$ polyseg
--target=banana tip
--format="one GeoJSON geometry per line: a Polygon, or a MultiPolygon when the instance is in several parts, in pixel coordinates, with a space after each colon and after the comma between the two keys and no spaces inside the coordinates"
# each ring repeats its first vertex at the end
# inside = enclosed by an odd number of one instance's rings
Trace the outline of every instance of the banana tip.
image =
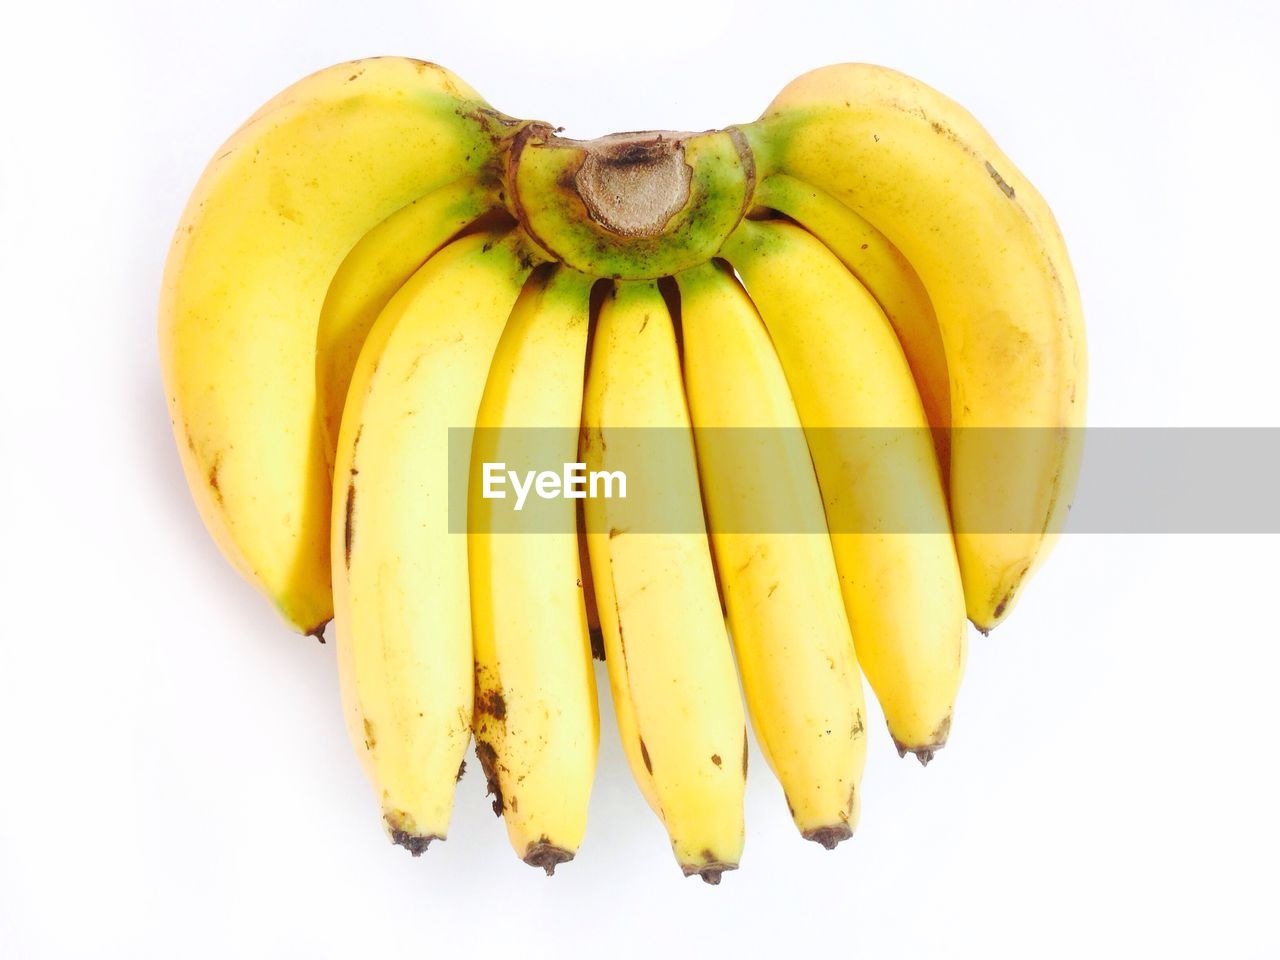
{"type": "Polygon", "coordinates": [[[895,744],[899,757],[904,757],[909,753],[913,753],[922,766],[926,767],[934,758],[937,751],[945,745],[945,741],[917,747],[907,746],[895,740],[895,744]]]}
{"type": "Polygon", "coordinates": [[[838,844],[851,838],[853,834],[852,829],[848,823],[838,823],[813,829],[802,833],[804,839],[818,843],[827,850],[834,850],[838,844]]]}
{"type": "Polygon", "coordinates": [[[413,857],[418,858],[425,852],[432,841],[445,839],[437,835],[422,835],[399,829],[391,830],[392,842],[407,849],[413,857]]]}
{"type": "Polygon", "coordinates": [[[951,713],[947,714],[924,743],[914,746],[905,744],[895,737],[894,741],[899,757],[904,757],[909,752],[914,753],[922,766],[926,766],[934,759],[936,752],[944,747],[948,741],[952,720],[951,713]]]}
{"type": "Polygon", "coordinates": [[[523,858],[523,862],[531,866],[543,869],[548,877],[553,876],[556,867],[563,863],[571,861],[574,857],[574,852],[545,841],[530,843],[523,858]]]}
{"type": "Polygon", "coordinates": [[[685,877],[698,876],[707,884],[715,886],[720,884],[723,873],[738,869],[738,864],[719,861],[714,861],[698,864],[683,864],[682,869],[685,877]]]}

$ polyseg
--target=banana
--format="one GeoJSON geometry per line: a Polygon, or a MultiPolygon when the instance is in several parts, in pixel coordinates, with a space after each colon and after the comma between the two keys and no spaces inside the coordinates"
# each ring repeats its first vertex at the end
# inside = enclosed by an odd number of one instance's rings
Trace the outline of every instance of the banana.
{"type": "Polygon", "coordinates": [[[330,459],[336,444],[350,378],[365,338],[385,305],[414,272],[451,238],[498,204],[493,189],[475,177],[465,177],[409,203],[368,232],[345,257],[329,285],[320,314],[316,348],[316,391],[320,409],[323,446],[330,459]]]}
{"type": "Polygon", "coordinates": [[[1045,202],[974,119],[957,104],[919,82],[886,68],[846,63],[810,72],[789,84],[756,122],[739,128],[752,147],[760,177],[782,172],[830,193],[880,230],[917,270],[936,312],[949,369],[952,418],[950,500],[969,619],[985,632],[1006,617],[1029,573],[1043,558],[1065,518],[1079,468],[1085,400],[1085,341],[1079,296],[1061,235],[1045,202]]]}
{"type": "Polygon", "coordinates": [[[732,638],[752,723],[765,756],[781,782],[793,819],[804,837],[831,849],[852,835],[859,811],[858,784],[865,760],[866,742],[862,686],[819,490],[794,403],[771,342],[749,298],[733,278],[714,265],[703,265],[679,275],[684,375],[714,553],[725,594],[732,638]]]}
{"type": "Polygon", "coordinates": [[[392,298],[371,330],[353,373],[336,452],[332,530],[333,575],[339,675],[350,736],[377,792],[391,838],[418,856],[433,839],[446,837],[456,779],[471,732],[473,667],[466,536],[450,530],[450,470],[461,470],[464,485],[470,458],[470,437],[498,339],[533,263],[518,230],[505,237],[480,233],[462,238],[431,258],[392,298]],[[450,428],[466,428],[463,443],[451,443],[450,428]]]}
{"type": "Polygon", "coordinates": [[[477,752],[518,856],[551,875],[558,864],[572,859],[584,835],[598,742],[597,705],[579,559],[574,499],[526,500],[519,511],[511,510],[512,499],[485,498],[484,463],[516,470],[548,469],[576,461],[581,413],[592,278],[561,267],[543,282],[530,282],[520,298],[498,344],[476,421],[469,492],[468,536],[476,685],[474,724],[477,752]]]}
{"type": "Polygon", "coordinates": [[[745,722],[704,527],[696,466],[671,316],[653,281],[620,282],[601,307],[591,353],[584,404],[584,460],[591,471],[623,471],[627,485],[626,499],[598,496],[585,500],[587,540],[618,727],[629,765],[648,802],[663,821],[682,871],[714,884],[739,862],[743,841],[743,796],[746,768],[745,722]]]}
{"type": "Polygon", "coordinates": [[[317,633],[332,614],[329,555],[330,478],[317,394],[317,330],[327,287],[343,259],[366,232],[411,201],[462,177],[497,177],[510,121],[493,112],[466,84],[439,66],[398,57],[341,64],[306,78],[271,101],[225,143],[203,174],[180,221],[166,264],[159,314],[160,353],[171,419],[187,479],[204,522],[228,559],[300,630],[317,633]]]}
{"type": "Polygon", "coordinates": [[[791,218],[824,242],[876,299],[896,331],[915,380],[934,439],[944,480],[949,468],[950,387],[944,348],[934,309],[918,276],[900,252],[871,224],[829,194],[784,174],[773,174],[758,185],[754,203],[775,210],[791,218]]]}
{"type": "Polygon", "coordinates": [[[743,221],[723,251],[742,278],[770,333],[805,430],[824,501],[843,596],[860,662],[879,701],[900,752],[912,751],[925,763],[946,742],[965,657],[965,630],[963,596],[941,480],[920,400],[899,342],[875,300],[820,241],[789,223],[743,221]]]}

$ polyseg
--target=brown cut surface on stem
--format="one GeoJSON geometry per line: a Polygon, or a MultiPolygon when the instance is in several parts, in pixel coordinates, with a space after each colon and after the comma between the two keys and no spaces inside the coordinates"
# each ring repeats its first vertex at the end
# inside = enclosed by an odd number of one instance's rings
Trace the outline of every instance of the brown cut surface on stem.
{"type": "Polygon", "coordinates": [[[614,134],[583,144],[586,156],[574,179],[574,186],[593,219],[609,231],[625,237],[652,237],[660,235],[670,220],[689,200],[693,169],[685,162],[684,133],[658,132],[614,134]]]}

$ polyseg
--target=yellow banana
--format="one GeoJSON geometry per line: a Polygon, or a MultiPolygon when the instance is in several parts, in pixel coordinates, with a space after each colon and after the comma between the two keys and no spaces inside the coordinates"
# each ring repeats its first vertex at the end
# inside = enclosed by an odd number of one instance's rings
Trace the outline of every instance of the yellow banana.
{"type": "Polygon", "coordinates": [[[332,278],[320,314],[316,348],[317,393],[325,452],[330,458],[336,443],[349,381],[365,338],[385,305],[414,272],[452,237],[481,216],[497,202],[492,190],[474,177],[465,177],[415,200],[370,230],[347,255],[332,278]]]}
{"type": "Polygon", "coordinates": [[[744,718],[703,522],[696,466],[671,316],[654,281],[620,282],[602,305],[593,342],[584,403],[584,459],[590,471],[623,471],[627,485],[626,498],[591,497],[585,501],[587,539],[619,732],[633,773],[648,801],[665,825],[683,872],[717,884],[723,871],[737,868],[742,846],[746,746],[744,718]]]}
{"type": "Polygon", "coordinates": [[[295,628],[316,633],[331,616],[329,554],[330,479],[316,393],[317,327],[327,288],[344,257],[366,232],[412,200],[461,177],[497,177],[506,122],[460,80],[440,67],[399,57],[344,63],[308,77],[278,96],[226,142],[202,175],[178,227],[166,267],[159,314],[161,358],[172,423],[190,488],[206,525],[230,561],[268,597],[295,628]]]}
{"type": "Polygon", "coordinates": [[[936,316],[922,282],[902,254],[871,224],[826,192],[781,173],[768,176],[758,185],[754,203],[785,214],[819,238],[843,262],[876,299],[896,331],[913,374],[933,436],[945,480],[949,467],[950,388],[945,352],[936,316]]]}
{"type": "Polygon", "coordinates": [[[882,231],[918,272],[937,314],[950,375],[952,422],[950,499],[969,618],[988,631],[1007,614],[1028,574],[1042,558],[1065,518],[1079,466],[1084,411],[1085,345],[1079,296],[1061,235],[1044,201],[975,120],[957,104],[919,82],[886,68],[847,63],[814,71],[788,84],[756,123],[739,128],[752,145],[759,175],[782,172],[827,191],[882,231]]]}
{"type": "Polygon", "coordinates": [[[804,837],[830,848],[851,836],[859,811],[858,785],[865,759],[866,741],[861,679],[813,467],[787,383],[766,330],[742,287],[718,266],[704,265],[679,275],[684,374],[709,525],[746,699],[758,742],[782,784],[793,819],[804,837]]]}
{"type": "Polygon", "coordinates": [[[824,502],[845,603],[860,662],[881,705],[900,752],[912,751],[925,763],[946,740],[965,658],[965,630],[963,596],[940,475],[919,397],[899,342],[875,300],[818,239],[788,223],[743,221],[724,251],[742,277],[771,335],[806,432],[824,502]]]}
{"type": "Polygon", "coordinates": [[[447,832],[455,782],[471,732],[473,669],[466,535],[450,527],[450,470],[461,470],[464,484],[470,457],[470,439],[490,365],[503,328],[532,265],[518,230],[502,240],[491,234],[474,234],[451,244],[426,263],[389,302],[370,333],[353,374],[341,427],[335,467],[332,556],[339,673],[350,735],[376,789],[390,836],[416,855],[447,832]],[[466,428],[465,442],[451,444],[449,428],[466,428]]]}
{"type": "Polygon", "coordinates": [[[469,493],[468,539],[475,660],[475,746],[517,855],[551,875],[558,864],[573,859],[584,834],[598,741],[598,716],[579,558],[575,500],[529,498],[512,510],[513,500],[485,497],[485,463],[499,470],[545,470],[577,461],[592,277],[559,267],[546,281],[530,283],[518,301],[496,350],[477,418],[469,493]]]}

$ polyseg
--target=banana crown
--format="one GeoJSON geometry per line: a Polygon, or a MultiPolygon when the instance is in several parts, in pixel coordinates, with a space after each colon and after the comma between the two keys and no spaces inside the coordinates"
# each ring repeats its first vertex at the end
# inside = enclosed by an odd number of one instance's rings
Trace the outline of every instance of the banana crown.
{"type": "Polygon", "coordinates": [[[735,129],[694,134],[661,131],[610,135],[589,142],[559,138],[543,124],[529,124],[515,136],[506,175],[512,213],[549,256],[587,274],[618,279],[648,279],[671,275],[705,262],[716,254],[746,212],[754,192],[755,167],[747,140],[735,129]]]}

